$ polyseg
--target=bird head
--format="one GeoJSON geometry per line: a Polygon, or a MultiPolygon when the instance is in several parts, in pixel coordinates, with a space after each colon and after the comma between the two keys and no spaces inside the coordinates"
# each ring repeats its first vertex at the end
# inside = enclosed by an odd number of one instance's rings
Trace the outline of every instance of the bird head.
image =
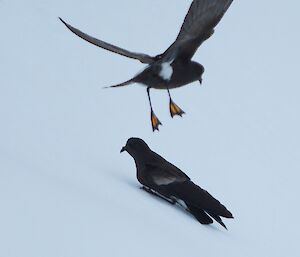
{"type": "Polygon", "coordinates": [[[201,85],[202,83],[202,76],[205,70],[203,66],[203,65],[200,64],[196,62],[192,62],[193,68],[193,73],[195,77],[194,78],[200,82],[201,85]]]}
{"type": "Polygon", "coordinates": [[[203,82],[202,76],[204,72],[205,69],[204,68],[200,63],[198,67],[199,81],[202,86],[202,80],[203,82]]]}
{"type": "Polygon", "coordinates": [[[201,86],[203,81],[202,77],[199,79],[200,84],[201,86]]]}
{"type": "Polygon", "coordinates": [[[149,151],[150,149],[149,147],[142,139],[138,138],[130,138],[129,140],[128,138],[126,145],[123,147],[122,148],[120,152],[122,152],[121,153],[125,151],[129,153],[132,157],[136,157],[141,155],[144,153],[149,151]]]}

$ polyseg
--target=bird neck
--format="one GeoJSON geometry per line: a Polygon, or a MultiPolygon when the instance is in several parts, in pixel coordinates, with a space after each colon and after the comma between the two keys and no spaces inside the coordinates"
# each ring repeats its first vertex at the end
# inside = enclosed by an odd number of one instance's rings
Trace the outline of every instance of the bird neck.
{"type": "Polygon", "coordinates": [[[132,156],[134,159],[137,169],[141,169],[140,170],[144,168],[147,163],[151,163],[151,159],[150,156],[152,156],[148,153],[146,154],[142,153],[138,153],[140,154],[134,154],[136,155],[132,156]]]}

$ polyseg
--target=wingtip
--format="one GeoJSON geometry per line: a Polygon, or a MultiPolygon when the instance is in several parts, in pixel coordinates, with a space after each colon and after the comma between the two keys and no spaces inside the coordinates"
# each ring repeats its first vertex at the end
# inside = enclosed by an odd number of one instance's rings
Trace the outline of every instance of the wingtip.
{"type": "Polygon", "coordinates": [[[60,17],[58,17],[58,18],[64,25],[68,27],[68,24],[60,17]]]}
{"type": "Polygon", "coordinates": [[[226,226],[222,220],[220,219],[221,220],[216,220],[220,225],[228,231],[227,227],[226,226]]]}
{"type": "Polygon", "coordinates": [[[230,211],[228,211],[229,213],[227,217],[226,218],[234,219],[234,217],[230,211]]]}

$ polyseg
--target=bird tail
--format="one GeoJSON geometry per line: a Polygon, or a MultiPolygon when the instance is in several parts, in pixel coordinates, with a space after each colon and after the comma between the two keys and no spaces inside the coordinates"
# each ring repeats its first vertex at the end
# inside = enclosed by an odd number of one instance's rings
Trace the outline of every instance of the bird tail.
{"type": "Polygon", "coordinates": [[[187,202],[196,207],[205,211],[209,214],[209,213],[213,213],[219,216],[220,216],[228,218],[233,218],[233,217],[230,211],[216,199],[205,190],[202,189],[202,188],[195,184],[191,181],[186,181],[181,184],[180,187],[178,186],[173,189],[175,193],[177,198],[181,199],[185,202],[187,202]]]}
{"type": "Polygon", "coordinates": [[[190,204],[186,204],[191,214],[202,224],[208,225],[206,224],[212,224],[213,222],[212,218],[227,230],[227,228],[225,224],[223,222],[220,216],[217,215],[211,212],[207,212],[207,213],[201,209],[198,208],[190,204]]]}
{"type": "Polygon", "coordinates": [[[104,87],[105,89],[110,88],[114,88],[126,86],[130,84],[134,83],[133,79],[131,79],[129,80],[119,84],[106,87],[104,87]]]}
{"type": "Polygon", "coordinates": [[[209,224],[213,223],[213,221],[203,210],[193,206],[193,205],[186,203],[187,206],[191,214],[202,224],[209,224]]]}
{"type": "Polygon", "coordinates": [[[227,230],[227,228],[225,224],[223,222],[220,216],[217,215],[213,213],[209,212],[207,213],[217,222],[227,230]]]}
{"type": "Polygon", "coordinates": [[[173,193],[175,197],[184,201],[191,213],[200,223],[205,224],[210,224],[213,222],[212,218],[216,221],[225,228],[227,228],[220,217],[230,218],[234,218],[233,217],[230,211],[216,199],[205,190],[204,190],[197,185],[190,181],[185,181],[178,186],[177,184],[173,183],[175,185],[168,185],[169,188],[173,193]]]}

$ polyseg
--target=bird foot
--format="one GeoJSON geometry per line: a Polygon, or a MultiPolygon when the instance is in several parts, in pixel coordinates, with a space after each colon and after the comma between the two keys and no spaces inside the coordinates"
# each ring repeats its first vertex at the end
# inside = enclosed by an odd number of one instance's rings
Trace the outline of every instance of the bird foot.
{"type": "Polygon", "coordinates": [[[162,124],[153,111],[152,109],[151,111],[151,121],[153,132],[156,130],[159,131],[159,125],[163,125],[162,124]]]}
{"type": "Polygon", "coordinates": [[[183,113],[184,115],[185,113],[179,106],[174,103],[172,99],[170,99],[170,106],[169,104],[170,109],[170,113],[172,118],[177,115],[181,117],[182,117],[183,113]]]}

